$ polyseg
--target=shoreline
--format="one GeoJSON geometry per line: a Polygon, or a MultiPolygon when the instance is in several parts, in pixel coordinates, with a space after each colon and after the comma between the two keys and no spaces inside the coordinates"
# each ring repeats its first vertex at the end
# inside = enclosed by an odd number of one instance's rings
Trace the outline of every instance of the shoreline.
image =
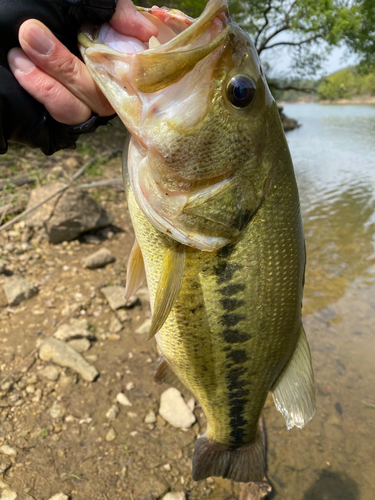
{"type": "Polygon", "coordinates": [[[325,105],[345,105],[349,104],[358,105],[375,105],[375,96],[362,96],[364,97],[358,96],[360,97],[349,99],[326,100],[310,99],[312,98],[301,99],[290,101],[278,101],[278,105],[283,106],[289,104],[309,104],[311,103],[325,105]]]}

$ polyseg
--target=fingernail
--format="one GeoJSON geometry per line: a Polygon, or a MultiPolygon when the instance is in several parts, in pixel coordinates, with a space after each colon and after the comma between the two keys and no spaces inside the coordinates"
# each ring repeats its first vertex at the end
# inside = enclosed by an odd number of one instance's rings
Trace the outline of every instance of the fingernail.
{"type": "Polygon", "coordinates": [[[19,49],[13,49],[9,54],[9,64],[12,68],[16,69],[25,74],[30,73],[35,67],[34,63],[19,49]]]}
{"type": "Polygon", "coordinates": [[[27,27],[23,36],[25,40],[31,48],[42,55],[47,55],[51,52],[54,47],[54,41],[46,34],[44,30],[37,25],[32,24],[27,27]]]}

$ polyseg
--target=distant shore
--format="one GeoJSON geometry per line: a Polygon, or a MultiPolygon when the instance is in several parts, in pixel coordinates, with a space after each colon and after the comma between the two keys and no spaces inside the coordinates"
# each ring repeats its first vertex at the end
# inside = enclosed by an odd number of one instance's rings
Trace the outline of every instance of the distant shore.
{"type": "Polygon", "coordinates": [[[375,96],[358,96],[354,98],[348,99],[326,100],[318,100],[317,96],[313,96],[307,95],[309,96],[304,96],[295,100],[285,101],[278,101],[279,105],[283,106],[286,104],[299,104],[312,103],[316,103],[324,105],[329,104],[360,104],[365,105],[370,104],[375,104],[375,96]]]}

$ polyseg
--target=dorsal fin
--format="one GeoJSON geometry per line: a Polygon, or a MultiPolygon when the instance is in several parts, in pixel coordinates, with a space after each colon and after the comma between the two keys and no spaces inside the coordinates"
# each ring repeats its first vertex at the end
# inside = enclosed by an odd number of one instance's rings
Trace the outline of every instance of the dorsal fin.
{"type": "Polygon", "coordinates": [[[127,274],[125,294],[125,298],[129,299],[131,295],[133,295],[146,278],[145,270],[142,252],[137,239],[135,239],[129,258],[127,268],[127,274]]]}
{"type": "Polygon", "coordinates": [[[150,329],[148,335],[147,340],[149,340],[160,330],[167,318],[179,294],[181,289],[185,266],[186,252],[186,247],[183,245],[178,245],[177,247],[169,248],[166,252],[163,263],[161,273],[156,292],[154,304],[154,310],[150,329]]]}

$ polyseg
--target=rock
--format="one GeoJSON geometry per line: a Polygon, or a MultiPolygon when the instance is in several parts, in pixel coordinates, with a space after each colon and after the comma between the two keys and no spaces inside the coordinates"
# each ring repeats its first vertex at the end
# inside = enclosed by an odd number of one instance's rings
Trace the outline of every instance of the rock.
{"type": "Polygon", "coordinates": [[[125,298],[125,288],[121,286],[109,286],[101,288],[101,290],[107,300],[109,305],[112,310],[116,310],[123,307],[127,304],[127,300],[125,298]]]}
{"type": "Polygon", "coordinates": [[[165,482],[155,476],[151,478],[150,490],[151,494],[148,498],[157,498],[161,497],[166,494],[170,486],[165,483],[165,482]]]}
{"type": "Polygon", "coordinates": [[[70,346],[74,349],[79,353],[83,353],[88,351],[90,349],[91,345],[90,341],[86,338],[82,338],[80,339],[74,339],[69,341],[68,344],[70,346]]]}
{"type": "Polygon", "coordinates": [[[6,267],[5,262],[4,262],[0,260],[0,274],[4,274],[6,270],[6,267]]]}
{"type": "MultiPolygon", "coordinates": [[[[95,200],[84,191],[77,187],[71,186],[62,193],[56,196],[27,216],[26,223],[27,227],[44,228],[51,243],[59,243],[63,241],[69,241],[76,238],[81,234],[88,231],[106,226],[111,223],[112,219],[103,208],[98,205],[95,200]]],[[[43,187],[39,187],[31,192],[27,209],[31,208],[63,187],[63,183],[54,183],[43,187]]]]}
{"type": "Polygon", "coordinates": [[[116,403],[114,405],[110,407],[106,414],[106,418],[111,421],[115,420],[119,412],[119,408],[116,403]]]}
{"type": "Polygon", "coordinates": [[[98,377],[99,373],[95,367],[91,365],[76,351],[72,347],[57,339],[53,338],[49,338],[40,346],[39,357],[45,361],[51,361],[61,366],[69,367],[81,375],[83,379],[90,382],[94,380],[98,377]]]}
{"type": "Polygon", "coordinates": [[[6,489],[3,490],[1,495],[0,500],[16,500],[17,498],[17,494],[16,492],[6,488],[6,489]]]}
{"type": "Polygon", "coordinates": [[[283,107],[278,106],[278,108],[280,116],[281,121],[285,132],[287,132],[295,129],[301,127],[301,124],[296,120],[292,118],[290,118],[283,113],[283,107]]]}
{"type": "Polygon", "coordinates": [[[114,441],[116,437],[116,433],[113,428],[110,428],[107,433],[105,437],[106,441],[109,442],[114,441]]]}
{"type": "Polygon", "coordinates": [[[59,405],[57,401],[55,401],[49,411],[49,413],[53,419],[62,418],[65,414],[66,410],[63,406],[59,405]]]}
{"type": "Polygon", "coordinates": [[[137,334],[144,335],[148,333],[151,326],[151,318],[149,318],[144,321],[144,323],[134,332],[137,334]]]}
{"type": "Polygon", "coordinates": [[[93,234],[85,234],[83,237],[83,239],[84,243],[98,245],[102,243],[102,240],[97,236],[93,234]]]}
{"type": "Polygon", "coordinates": [[[151,424],[156,423],[157,419],[156,418],[155,412],[152,410],[150,410],[147,414],[144,420],[145,423],[147,424],[151,424]]]}
{"type": "Polygon", "coordinates": [[[128,382],[125,387],[127,391],[130,391],[134,389],[135,387],[135,386],[134,382],[128,382]]]}
{"type": "Polygon", "coordinates": [[[0,453],[1,453],[8,456],[16,456],[17,454],[17,450],[14,448],[8,445],[2,445],[0,448],[0,453]]]}
{"type": "Polygon", "coordinates": [[[123,326],[121,322],[116,318],[118,317],[113,316],[110,321],[109,327],[109,331],[112,333],[116,333],[120,332],[123,328],[123,326]]]}
{"type": "Polygon", "coordinates": [[[8,470],[11,466],[11,462],[10,461],[6,462],[3,460],[1,460],[0,463],[0,474],[2,474],[8,470]]]}
{"type": "Polygon", "coordinates": [[[196,421],[194,414],[188,407],[179,391],[174,388],[170,388],[162,393],[160,403],[159,413],[161,417],[174,427],[179,428],[189,428],[196,421]]]}
{"type": "Polygon", "coordinates": [[[24,300],[29,299],[34,296],[38,293],[38,287],[25,278],[18,276],[12,276],[3,284],[3,288],[9,305],[14,306],[19,304],[24,300]]]}
{"type": "Polygon", "coordinates": [[[69,496],[62,493],[57,493],[59,494],[56,494],[49,499],[50,500],[69,500],[69,496]]]}
{"type": "Polygon", "coordinates": [[[73,318],[70,322],[70,324],[64,323],[66,324],[61,325],[55,333],[54,336],[56,338],[63,341],[69,340],[75,338],[86,338],[91,336],[91,332],[88,329],[88,323],[87,319],[83,318],[79,319],[75,319],[73,318]]]}
{"type": "Polygon", "coordinates": [[[83,259],[83,266],[90,269],[94,269],[103,267],[110,263],[114,262],[116,259],[108,249],[103,248],[95,252],[83,259]]]}
{"type": "Polygon", "coordinates": [[[126,303],[125,307],[130,309],[131,307],[132,309],[135,305],[139,305],[140,303],[139,297],[136,295],[134,294],[129,297],[129,298],[126,302],[126,303]]]}
{"type": "Polygon", "coordinates": [[[126,322],[131,320],[131,317],[127,311],[123,309],[121,309],[117,311],[117,314],[122,322],[126,322]]]}
{"type": "Polygon", "coordinates": [[[50,365],[48,366],[46,366],[42,371],[41,369],[40,374],[48,380],[53,381],[57,381],[60,375],[60,371],[56,366],[50,365]]]}
{"type": "Polygon", "coordinates": [[[180,491],[181,492],[170,492],[165,495],[162,500],[185,500],[186,498],[186,496],[184,492],[180,491]]]}
{"type": "Polygon", "coordinates": [[[142,305],[149,305],[150,303],[150,298],[149,291],[147,287],[142,287],[137,290],[136,295],[139,299],[142,305]]]}
{"type": "Polygon", "coordinates": [[[129,400],[126,395],[122,393],[118,393],[116,397],[116,401],[123,406],[132,406],[132,404],[129,400]]]}

